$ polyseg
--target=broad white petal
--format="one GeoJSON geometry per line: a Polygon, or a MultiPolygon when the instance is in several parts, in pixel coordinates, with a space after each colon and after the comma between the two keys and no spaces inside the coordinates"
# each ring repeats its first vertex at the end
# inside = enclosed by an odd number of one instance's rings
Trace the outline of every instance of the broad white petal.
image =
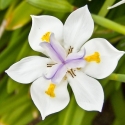
{"type": "Polygon", "coordinates": [[[21,83],[28,83],[32,82],[36,79],[43,75],[43,74],[47,69],[47,63],[51,63],[51,60],[48,58],[46,58],[38,56],[32,56],[24,58],[18,62],[14,64],[7,70],[5,72],[14,80],[21,83]]]}
{"type": "Polygon", "coordinates": [[[61,21],[55,17],[51,16],[43,15],[41,16],[32,16],[32,25],[29,35],[28,40],[29,38],[29,43],[31,47],[33,50],[41,52],[46,54],[44,49],[39,45],[42,41],[42,39],[41,39],[44,34],[48,32],[52,32],[54,33],[57,40],[58,41],[62,41],[63,25],[61,21]]]}
{"type": "Polygon", "coordinates": [[[94,52],[99,52],[101,61],[99,62],[101,63],[91,62],[87,62],[87,65],[84,67],[83,72],[95,78],[100,79],[104,78],[108,76],[113,72],[117,65],[118,61],[125,52],[121,51],[118,50],[113,47],[106,39],[100,38],[95,38],[93,39],[92,39],[83,45],[83,48],[87,49],[86,50],[86,56],[94,54],[94,52]]]}
{"type": "Polygon", "coordinates": [[[104,95],[103,90],[99,82],[96,80],[88,76],[80,71],[76,71],[75,73],[76,75],[73,79],[69,74],[68,76],[68,80],[71,87],[73,91],[77,102],[80,107],[86,110],[90,111],[94,110],[101,111],[102,109],[104,99],[104,95]]]}
{"type": "Polygon", "coordinates": [[[125,0],[122,0],[120,1],[112,6],[111,6],[106,9],[111,9],[121,5],[122,4],[124,4],[125,2],[125,0]]]}
{"type": "Polygon", "coordinates": [[[65,108],[69,102],[70,98],[69,99],[69,94],[67,90],[67,81],[62,81],[60,84],[56,85],[54,92],[55,93],[55,97],[51,97],[45,93],[46,89],[47,91],[50,84],[50,81],[48,81],[41,77],[42,78],[40,78],[35,81],[34,82],[31,86],[31,89],[30,90],[32,99],[36,106],[39,110],[42,116],[42,119],[46,119],[44,118],[50,114],[57,112],[65,108]]]}
{"type": "Polygon", "coordinates": [[[90,38],[93,32],[94,27],[94,23],[90,13],[88,9],[87,5],[85,6],[80,8],[71,13],[67,19],[64,25],[64,41],[66,45],[66,46],[64,47],[69,48],[69,46],[74,47],[73,51],[78,51],[83,44],[90,38]]]}

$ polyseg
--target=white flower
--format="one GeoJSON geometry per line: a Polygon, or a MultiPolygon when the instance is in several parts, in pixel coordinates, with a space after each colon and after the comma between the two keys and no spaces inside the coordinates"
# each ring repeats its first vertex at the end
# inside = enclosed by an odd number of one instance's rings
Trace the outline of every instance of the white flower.
{"type": "Polygon", "coordinates": [[[29,43],[32,49],[46,54],[50,58],[41,57],[37,56],[33,56],[25,58],[18,62],[12,65],[6,72],[11,78],[18,82],[27,84],[28,83],[33,82],[30,90],[32,99],[39,110],[41,114],[43,119],[48,115],[59,111],[66,107],[70,100],[69,95],[67,89],[67,83],[69,83],[74,93],[77,102],[80,107],[84,109],[89,111],[96,110],[101,111],[104,99],[103,89],[98,81],[93,78],[101,79],[106,77],[111,74],[117,65],[119,59],[124,53],[123,51],[119,51],[114,48],[107,40],[100,38],[95,38],[90,40],[86,42],[91,36],[94,28],[94,23],[87,6],[78,9],[70,14],[65,23],[64,26],[60,20],[52,16],[43,15],[41,16],[32,16],[32,27],[29,36],[29,43]]]}
{"type": "Polygon", "coordinates": [[[120,5],[125,3],[125,0],[122,0],[112,6],[111,6],[106,9],[111,9],[116,7],[120,5]]]}

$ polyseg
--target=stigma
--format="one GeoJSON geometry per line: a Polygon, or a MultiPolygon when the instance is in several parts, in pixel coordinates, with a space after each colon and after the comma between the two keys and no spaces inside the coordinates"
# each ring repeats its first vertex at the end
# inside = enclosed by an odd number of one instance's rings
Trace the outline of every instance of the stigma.
{"type": "Polygon", "coordinates": [[[99,52],[95,52],[95,53],[89,56],[86,56],[84,59],[88,62],[96,61],[94,62],[99,63],[100,63],[101,59],[100,61],[100,56],[99,52]]]}
{"type": "Polygon", "coordinates": [[[46,32],[42,37],[41,39],[43,40],[41,41],[50,42],[50,38],[51,32],[46,32]]]}
{"type": "Polygon", "coordinates": [[[44,92],[51,97],[55,97],[55,93],[54,92],[56,85],[52,83],[51,83],[48,88],[49,89],[44,92]]]}

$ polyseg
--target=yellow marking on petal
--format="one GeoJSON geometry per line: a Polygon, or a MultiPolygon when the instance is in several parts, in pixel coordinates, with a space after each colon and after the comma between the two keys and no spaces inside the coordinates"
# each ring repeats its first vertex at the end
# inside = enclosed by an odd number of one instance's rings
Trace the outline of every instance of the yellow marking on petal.
{"type": "Polygon", "coordinates": [[[50,36],[51,32],[46,32],[42,37],[41,39],[43,40],[41,41],[50,42],[50,36]]]}
{"type": "Polygon", "coordinates": [[[49,95],[51,97],[55,97],[55,93],[54,92],[56,85],[51,83],[48,88],[49,89],[44,92],[49,95]]]}
{"type": "Polygon", "coordinates": [[[99,52],[95,52],[95,53],[91,55],[84,58],[87,62],[95,61],[96,63],[100,63],[101,59],[100,61],[100,56],[99,52]]]}

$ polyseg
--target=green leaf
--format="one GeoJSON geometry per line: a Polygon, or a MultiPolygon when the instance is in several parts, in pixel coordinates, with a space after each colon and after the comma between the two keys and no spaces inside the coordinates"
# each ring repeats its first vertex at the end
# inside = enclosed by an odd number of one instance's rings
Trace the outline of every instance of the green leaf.
{"type": "Polygon", "coordinates": [[[76,104],[77,106],[74,95],[72,94],[70,102],[66,108],[64,110],[60,112],[59,117],[59,124],[62,125],[70,125],[70,124],[72,120],[72,118],[74,114],[75,108],[76,110],[76,104]],[[62,116],[63,116],[63,117],[62,118],[62,116]],[[63,122],[62,123],[62,121],[63,121],[63,122]]]}
{"type": "Polygon", "coordinates": [[[7,91],[8,93],[12,93],[14,91],[18,88],[19,88],[21,84],[18,83],[10,78],[9,77],[7,84],[7,91]]]}
{"type": "Polygon", "coordinates": [[[15,123],[12,125],[28,125],[29,123],[29,122],[33,121],[37,116],[38,118],[38,111],[32,109],[30,105],[23,113],[23,115],[22,113],[20,118],[16,119],[15,123]]]}
{"type": "Polygon", "coordinates": [[[125,82],[125,74],[118,74],[112,73],[108,78],[111,80],[120,81],[121,82],[125,82]]]}
{"type": "Polygon", "coordinates": [[[52,114],[49,116],[47,116],[45,120],[39,122],[37,125],[51,125],[51,124],[54,125],[59,125],[57,124],[59,123],[54,121],[58,121],[58,113],[54,113],[56,114],[52,114]],[[52,123],[53,123],[54,124],[52,124],[52,123]]]}
{"type": "Polygon", "coordinates": [[[14,32],[10,40],[9,46],[0,54],[0,60],[2,60],[0,63],[1,68],[0,69],[0,73],[7,69],[10,65],[12,65],[16,59],[16,58],[20,51],[22,46],[24,43],[26,38],[24,37],[27,37],[29,30],[29,28],[27,28],[27,29],[22,32],[22,30],[20,33],[20,30],[16,32],[16,31],[14,32]]]}
{"type": "Polygon", "coordinates": [[[42,9],[50,11],[65,12],[72,12],[74,8],[72,5],[65,0],[25,0],[32,5],[42,9]]]}
{"type": "Polygon", "coordinates": [[[115,31],[124,35],[125,35],[125,26],[122,25],[110,20],[100,16],[92,14],[92,18],[93,17],[95,23],[101,26],[115,31]]]}
{"type": "MultiPolygon", "coordinates": [[[[0,63],[1,68],[0,68],[0,73],[4,72],[9,66],[13,64],[18,54],[18,53],[20,50],[21,49],[21,46],[18,46],[19,47],[13,48],[14,50],[13,51],[10,51],[10,54],[9,54],[9,51],[6,51],[6,53],[3,53],[3,55],[6,55],[6,56],[2,56],[2,54],[0,55],[0,60],[3,60],[0,63]],[[8,55],[6,55],[8,53],[8,55]],[[2,59],[3,57],[4,59],[2,59]]],[[[8,50],[9,50],[9,49],[8,50]]]]}
{"type": "Polygon", "coordinates": [[[31,19],[30,15],[34,15],[38,14],[43,10],[34,7],[29,4],[25,1],[24,1],[20,3],[17,7],[12,10],[11,9],[11,13],[9,13],[9,17],[8,15],[6,19],[7,21],[6,29],[9,30],[13,30],[23,26],[31,20],[31,19]]]}
{"type": "Polygon", "coordinates": [[[0,0],[0,10],[6,9],[13,1],[14,0],[0,0]]]}
{"type": "Polygon", "coordinates": [[[17,109],[10,113],[12,114],[6,119],[6,123],[13,125],[16,125],[16,120],[17,122],[20,118],[21,117],[22,117],[25,112],[26,109],[30,106],[30,102],[28,101],[27,100],[24,104],[20,104],[20,106],[16,107],[15,108],[17,109]]]}
{"type": "Polygon", "coordinates": [[[107,9],[108,7],[112,5],[115,1],[116,0],[105,0],[105,1],[98,14],[100,16],[106,16],[107,12],[108,14],[109,9],[107,9]]]}
{"type": "Polygon", "coordinates": [[[5,76],[1,79],[3,80],[0,80],[0,103],[4,101],[5,99],[6,97],[7,99],[8,95],[6,88],[7,78],[7,76],[5,76]]]}
{"type": "Polygon", "coordinates": [[[76,124],[81,125],[82,125],[82,119],[84,118],[85,114],[85,110],[84,110],[77,105],[75,109],[74,110],[74,115],[72,116],[72,120],[70,124],[71,125],[78,125],[76,124]]]}
{"type": "Polygon", "coordinates": [[[124,120],[125,114],[125,102],[121,89],[119,89],[119,90],[113,93],[111,97],[111,101],[114,111],[116,117],[120,124],[123,125],[125,124],[125,118],[124,120]]]}

